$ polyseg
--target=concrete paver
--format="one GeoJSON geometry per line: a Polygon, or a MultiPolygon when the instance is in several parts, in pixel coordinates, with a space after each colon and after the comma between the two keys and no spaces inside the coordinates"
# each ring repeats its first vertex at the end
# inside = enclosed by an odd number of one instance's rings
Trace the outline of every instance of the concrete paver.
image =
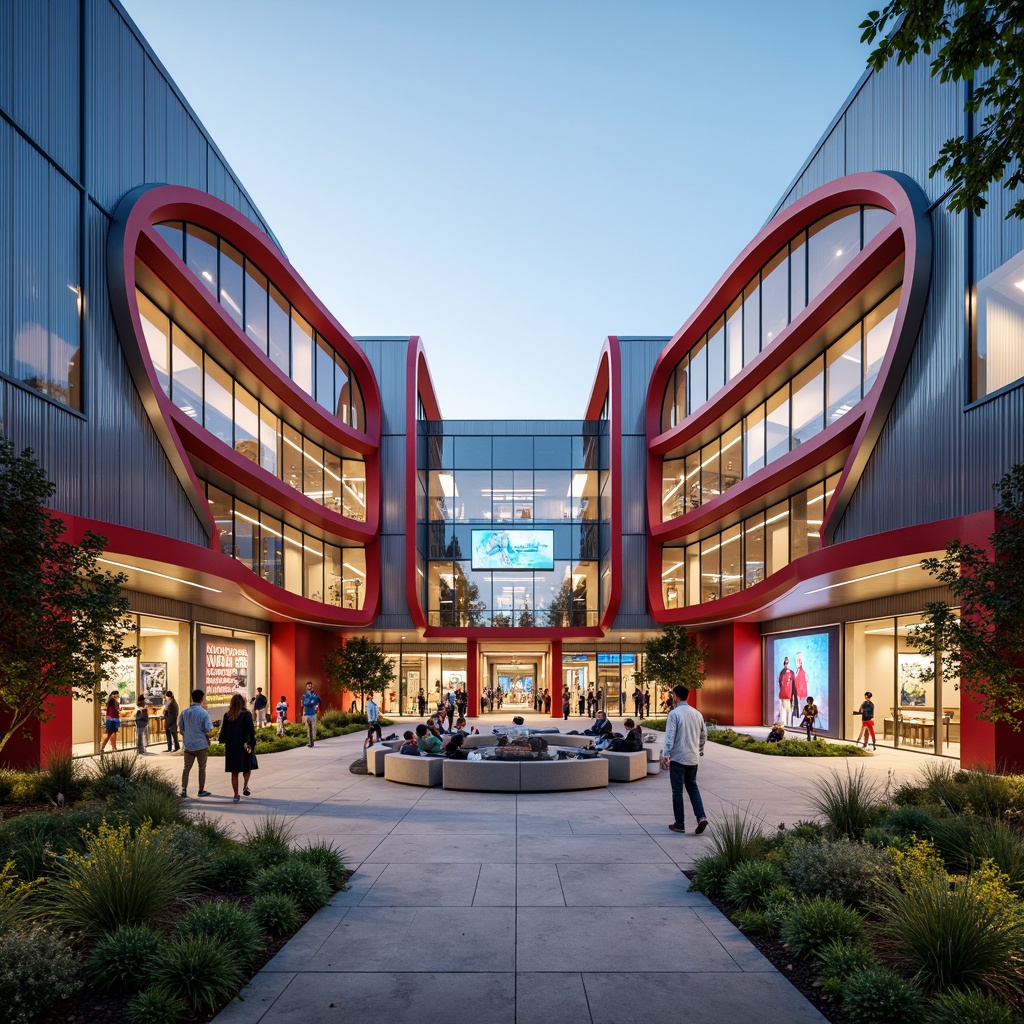
{"type": "MultiPolygon", "coordinates": [[[[762,1019],[768,1006],[773,1019],[809,1024],[824,1019],[705,897],[688,892],[683,870],[712,848],[708,837],[670,833],[671,803],[667,773],[580,794],[478,794],[417,789],[347,772],[363,740],[358,734],[263,758],[252,783],[254,796],[232,805],[226,777],[212,761],[208,786],[216,795],[188,803],[241,834],[268,813],[287,815],[299,842],[324,839],[336,843],[353,872],[349,888],[313,917],[217,1018],[217,1024],[312,1024],[343,1020],[419,1024],[426,1017],[494,1024],[625,1024],[697,1014],[704,1024],[762,1019]]],[[[770,758],[709,744],[697,779],[711,819],[744,810],[759,817],[767,830],[812,817],[816,781],[830,770],[862,769],[882,787],[915,777],[928,756],[884,749],[871,759],[843,760],[770,758]]],[[[180,759],[164,755],[150,759],[172,777],[180,777],[180,759]]]]}

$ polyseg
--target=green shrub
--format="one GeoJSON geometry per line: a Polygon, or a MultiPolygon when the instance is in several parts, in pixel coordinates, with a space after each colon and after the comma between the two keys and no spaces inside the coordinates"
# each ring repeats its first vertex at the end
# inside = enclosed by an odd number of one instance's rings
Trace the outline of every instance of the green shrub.
{"type": "Polygon", "coordinates": [[[966,780],[967,773],[961,771],[947,761],[929,761],[922,767],[920,784],[926,795],[928,802],[935,803],[951,814],[958,815],[966,809],[967,797],[963,784],[966,780]]]}
{"type": "Polygon", "coordinates": [[[40,786],[45,798],[56,804],[60,804],[59,795],[62,795],[65,803],[70,803],[78,800],[83,796],[86,786],[86,774],[82,761],[73,757],[70,748],[51,753],[45,771],[41,777],[40,786]]]}
{"type": "Polygon", "coordinates": [[[36,886],[18,877],[13,860],[7,862],[0,871],[0,933],[21,923],[24,919],[26,907],[36,886]]]}
{"type": "Polygon", "coordinates": [[[758,740],[731,729],[713,729],[709,727],[708,740],[745,751],[772,756],[805,757],[861,757],[868,756],[865,751],[854,745],[840,744],[827,744],[823,742],[806,742],[806,740],[786,739],[776,743],[769,743],[763,740],[758,740]]]}
{"type": "Polygon", "coordinates": [[[780,885],[775,887],[766,894],[762,902],[762,909],[738,911],[734,919],[738,926],[747,934],[774,937],[779,934],[783,922],[787,917],[794,902],[792,890],[786,885],[780,885]]]}
{"type": "Polygon", "coordinates": [[[854,907],[864,908],[876,895],[879,881],[895,882],[895,875],[889,855],[866,843],[852,843],[844,837],[836,842],[823,838],[818,843],[797,843],[790,850],[783,868],[795,890],[806,896],[820,896],[854,907]]]}
{"type": "Polygon", "coordinates": [[[885,818],[884,824],[886,829],[898,836],[906,838],[914,837],[927,839],[931,837],[937,816],[931,808],[912,804],[897,807],[889,811],[885,818]]]}
{"type": "Polygon", "coordinates": [[[853,1024],[918,1024],[922,1019],[923,1010],[920,993],[915,986],[891,970],[883,967],[871,967],[851,974],[842,990],[843,1007],[853,1024]]]}
{"type": "Polygon", "coordinates": [[[13,860],[21,878],[28,880],[51,874],[59,862],[48,853],[63,854],[69,850],[84,852],[86,835],[95,832],[103,820],[102,810],[73,809],[24,813],[4,822],[0,828],[0,861],[13,860]]]}
{"type": "Polygon", "coordinates": [[[206,831],[201,830],[190,824],[171,824],[160,829],[172,851],[185,863],[191,865],[197,874],[203,871],[212,858],[211,846],[206,831]]]}
{"type": "Polygon", "coordinates": [[[925,1024],[997,1024],[1019,1024],[1021,1018],[1016,1015],[1010,1007],[993,998],[975,990],[943,992],[932,1003],[925,1016],[925,1024]]]}
{"type": "Polygon", "coordinates": [[[39,773],[29,772],[17,772],[11,780],[8,800],[13,803],[23,805],[29,805],[42,802],[46,799],[45,792],[45,777],[39,773]]]}
{"type": "Polygon", "coordinates": [[[93,948],[87,960],[87,969],[92,985],[100,991],[113,994],[137,992],[151,983],[153,966],[159,961],[167,945],[166,938],[144,925],[120,926],[100,939],[93,948]]]}
{"type": "Polygon", "coordinates": [[[805,958],[809,957],[831,940],[849,943],[861,943],[864,939],[864,925],[859,914],[837,901],[821,898],[795,902],[781,928],[781,935],[795,955],[805,958]]]}
{"type": "Polygon", "coordinates": [[[69,852],[58,864],[42,894],[45,909],[57,924],[89,936],[99,935],[123,925],[139,924],[165,913],[177,900],[188,896],[195,870],[177,854],[165,836],[145,824],[133,832],[128,824],[113,825],[102,823],[97,834],[86,838],[84,854],[69,852]]]}
{"type": "Polygon", "coordinates": [[[709,833],[713,847],[731,870],[745,861],[754,859],[764,852],[766,844],[761,821],[748,810],[744,811],[726,812],[710,826],[709,833]]]}
{"type": "Polygon", "coordinates": [[[40,928],[24,932],[8,931],[0,935],[0,1004],[5,1024],[31,1024],[59,1001],[72,995],[81,988],[79,962],[65,938],[56,932],[40,928]]]}
{"type": "Polygon", "coordinates": [[[875,959],[871,950],[867,945],[858,943],[847,943],[833,939],[827,943],[816,952],[813,959],[823,978],[844,980],[852,974],[875,965],[875,959]]]}
{"type": "Polygon", "coordinates": [[[177,925],[176,936],[180,941],[203,936],[214,939],[218,944],[228,949],[232,957],[247,965],[255,959],[263,945],[260,929],[250,914],[233,902],[219,903],[210,902],[198,905],[187,912],[177,925]]]}
{"type": "Polygon", "coordinates": [[[223,825],[219,819],[211,820],[202,815],[194,815],[192,819],[191,830],[203,836],[212,852],[236,847],[236,842],[229,828],[223,825]]]}
{"type": "Polygon", "coordinates": [[[1024,810],[1024,781],[1015,776],[1003,776],[980,770],[974,770],[964,773],[960,780],[964,801],[977,815],[995,819],[1003,817],[1008,810],[1024,810]]]}
{"type": "Polygon", "coordinates": [[[158,988],[150,988],[141,993],[128,1004],[128,1017],[131,1024],[178,1024],[187,1011],[187,1006],[182,999],[158,988]]]}
{"type": "Polygon", "coordinates": [[[1000,821],[994,821],[987,824],[977,837],[977,855],[980,860],[990,859],[1008,879],[1008,887],[1020,897],[1024,892],[1024,836],[1000,821]]]}
{"type": "Polygon", "coordinates": [[[321,870],[332,892],[340,891],[344,886],[347,876],[347,870],[341,852],[335,849],[333,843],[321,841],[296,850],[292,855],[294,859],[311,864],[321,870]]]}
{"type": "Polygon", "coordinates": [[[330,890],[322,872],[312,865],[292,858],[280,864],[274,865],[257,875],[252,885],[253,895],[257,896],[269,893],[281,893],[292,898],[304,913],[311,914],[327,903],[330,897],[330,890]]]}
{"type": "Polygon", "coordinates": [[[249,911],[260,928],[267,934],[274,937],[285,935],[295,930],[300,922],[300,910],[295,901],[287,895],[276,893],[268,893],[255,897],[249,911]]]}
{"type": "Polygon", "coordinates": [[[884,911],[877,926],[880,935],[890,943],[888,958],[895,966],[908,969],[928,993],[974,987],[998,996],[1012,998],[1024,993],[1024,980],[1021,973],[1021,951],[1024,947],[1024,915],[994,868],[986,864],[959,884],[940,871],[923,872],[904,890],[889,886],[883,888],[884,911]]]}
{"type": "Polygon", "coordinates": [[[181,797],[178,791],[172,791],[146,783],[139,786],[138,790],[127,799],[121,798],[125,805],[125,815],[134,825],[147,821],[155,828],[185,820],[181,797]]]}
{"type": "Polygon", "coordinates": [[[768,894],[775,888],[784,883],[783,875],[777,865],[768,861],[760,860],[741,863],[730,874],[724,888],[724,895],[731,902],[745,909],[761,909],[768,894]]]}
{"type": "Polygon", "coordinates": [[[321,724],[326,728],[330,730],[347,728],[352,723],[352,717],[348,712],[338,711],[328,711],[323,714],[320,719],[321,724]]]}
{"type": "Polygon", "coordinates": [[[288,819],[282,815],[268,815],[258,820],[253,827],[244,829],[244,845],[252,851],[259,869],[282,863],[291,855],[290,843],[294,836],[294,830],[288,819]]]}
{"type": "Polygon", "coordinates": [[[229,892],[247,889],[254,877],[262,868],[253,850],[244,846],[236,846],[224,850],[212,858],[201,872],[199,878],[201,884],[211,890],[229,892]]]}
{"type": "Polygon", "coordinates": [[[832,771],[818,782],[818,791],[813,802],[834,832],[854,840],[861,838],[866,828],[874,824],[879,814],[879,801],[877,787],[866,775],[862,767],[852,773],[847,765],[846,775],[842,777],[837,771],[832,771]]]}
{"type": "Polygon", "coordinates": [[[233,958],[230,950],[208,935],[169,943],[160,962],[154,966],[154,990],[167,999],[181,999],[193,1012],[210,1014],[235,991],[241,982],[240,965],[233,958]]]}
{"type": "Polygon", "coordinates": [[[714,854],[701,857],[695,861],[693,869],[693,876],[688,887],[688,891],[700,892],[712,899],[722,895],[727,880],[733,869],[721,854],[714,854]]]}

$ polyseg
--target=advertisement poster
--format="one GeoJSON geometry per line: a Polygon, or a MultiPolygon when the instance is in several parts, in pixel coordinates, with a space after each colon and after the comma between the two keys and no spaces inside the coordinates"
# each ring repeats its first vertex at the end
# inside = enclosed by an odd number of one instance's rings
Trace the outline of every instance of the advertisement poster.
{"type": "Polygon", "coordinates": [[[774,712],[773,721],[780,721],[787,727],[799,727],[802,723],[802,713],[807,697],[812,697],[818,712],[814,727],[816,731],[827,732],[829,727],[831,689],[839,684],[836,675],[838,656],[838,644],[833,629],[817,632],[774,636],[769,639],[766,663],[772,675],[770,692],[773,696],[774,712]]]}
{"type": "Polygon", "coordinates": [[[255,641],[200,634],[198,641],[197,664],[197,686],[205,691],[208,699],[213,699],[219,703],[226,702],[236,691],[248,696],[250,683],[253,676],[255,656],[255,641]]]}
{"type": "Polygon", "coordinates": [[[503,569],[538,570],[554,570],[553,545],[553,530],[471,530],[471,565],[473,570],[503,569]]]}
{"type": "Polygon", "coordinates": [[[167,662],[139,662],[141,690],[146,696],[147,702],[155,704],[160,703],[167,686],[167,662]]]}

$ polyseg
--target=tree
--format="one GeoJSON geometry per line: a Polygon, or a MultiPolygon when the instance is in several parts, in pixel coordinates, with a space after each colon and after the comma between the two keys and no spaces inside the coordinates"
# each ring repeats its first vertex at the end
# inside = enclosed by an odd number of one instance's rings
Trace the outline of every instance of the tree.
{"type": "Polygon", "coordinates": [[[944,601],[926,605],[923,625],[908,635],[908,644],[936,660],[925,676],[941,685],[942,672],[960,675],[961,686],[981,707],[977,717],[992,722],[1004,722],[1019,731],[1024,710],[1024,464],[1017,464],[995,486],[1000,498],[996,508],[996,531],[989,536],[991,550],[958,541],[948,542],[944,557],[924,559],[921,566],[950,589],[960,610],[959,616],[944,601]]]}
{"type": "Polygon", "coordinates": [[[687,633],[684,627],[676,625],[666,626],[661,635],[645,640],[643,678],[645,684],[652,680],[659,680],[664,687],[670,689],[677,685],[682,685],[692,690],[703,686],[705,675],[703,665],[705,650],[695,637],[687,633]]]}
{"type": "MultiPolygon", "coordinates": [[[[909,63],[919,52],[932,57],[931,70],[943,82],[969,82],[964,110],[970,115],[982,115],[969,133],[946,140],[929,172],[930,177],[944,170],[954,188],[949,200],[950,210],[978,214],[988,205],[984,194],[992,183],[1002,181],[1004,189],[1013,189],[1024,183],[1020,156],[1024,150],[1024,109],[1021,70],[1024,65],[1024,9],[1018,0],[965,0],[953,5],[940,0],[891,0],[879,11],[871,11],[861,25],[863,43],[882,39],[868,57],[868,64],[878,72],[894,56],[898,63],[909,63]],[[886,28],[895,23],[896,29],[886,37],[886,28]]],[[[1006,217],[1024,218],[1024,198],[1013,204],[1006,217]]]]}
{"type": "Polygon", "coordinates": [[[0,634],[0,710],[3,714],[0,750],[33,720],[46,721],[54,717],[53,698],[70,695],[89,700],[107,677],[106,667],[120,658],[137,656],[138,649],[124,641],[136,626],[128,615],[129,601],[120,591],[127,577],[104,572],[97,564],[107,540],[88,531],[78,545],[62,540],[65,524],[44,506],[56,489],[28,448],[18,454],[12,442],[0,438],[0,597],[4,626],[0,634]]]}
{"type": "Polygon", "coordinates": [[[382,646],[366,637],[355,636],[347,639],[343,646],[332,649],[324,657],[325,672],[329,687],[333,690],[347,689],[351,693],[359,695],[361,699],[376,692],[383,692],[393,683],[394,673],[390,660],[385,656],[382,646]]]}

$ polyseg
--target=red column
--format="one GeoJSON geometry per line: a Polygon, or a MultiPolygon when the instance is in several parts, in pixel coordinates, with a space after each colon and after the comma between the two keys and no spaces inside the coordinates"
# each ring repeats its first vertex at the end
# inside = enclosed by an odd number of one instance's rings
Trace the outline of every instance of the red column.
{"type": "MultiPolygon", "coordinates": [[[[45,722],[31,718],[24,728],[16,731],[9,740],[0,756],[0,766],[27,769],[39,767],[45,769],[52,754],[70,752],[72,747],[72,697],[70,693],[50,699],[49,706],[54,716],[45,722]]],[[[5,727],[9,719],[6,712],[1,720],[5,727]]],[[[98,715],[101,710],[92,702],[94,713],[98,715]]]]}
{"type": "Polygon", "coordinates": [[[351,699],[347,693],[332,694],[327,690],[323,659],[327,651],[341,642],[340,638],[328,631],[296,623],[272,623],[270,638],[270,677],[269,684],[272,707],[284,694],[289,704],[289,717],[292,722],[300,718],[301,698],[307,680],[312,680],[316,691],[321,697],[323,711],[333,706],[346,710],[351,699]]]}
{"type": "Polygon", "coordinates": [[[552,699],[550,717],[557,719],[562,719],[562,697],[563,683],[562,660],[562,641],[559,637],[551,642],[549,665],[549,687],[552,699]]]}
{"type": "Polygon", "coordinates": [[[762,716],[761,643],[759,626],[755,623],[737,622],[701,632],[700,639],[706,646],[707,653],[704,666],[706,674],[704,687],[691,695],[691,700],[704,716],[715,718],[720,724],[733,725],[761,724],[762,716]]]}
{"type": "Polygon", "coordinates": [[[480,717],[480,690],[478,672],[478,642],[474,639],[468,639],[466,648],[467,668],[467,695],[468,701],[467,714],[471,717],[480,717]]]}

